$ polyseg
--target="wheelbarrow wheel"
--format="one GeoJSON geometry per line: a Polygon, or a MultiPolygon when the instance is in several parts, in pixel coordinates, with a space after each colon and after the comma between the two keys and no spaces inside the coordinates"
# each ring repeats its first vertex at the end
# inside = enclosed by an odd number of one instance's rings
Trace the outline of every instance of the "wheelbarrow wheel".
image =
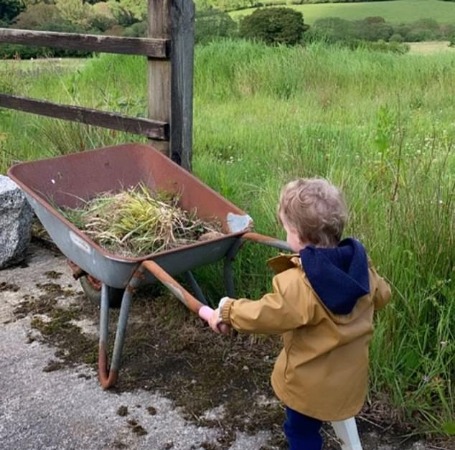
{"type": "MultiPolygon", "coordinates": [[[[101,305],[101,289],[100,284],[97,280],[93,280],[91,276],[83,276],[79,278],[79,280],[82,288],[87,298],[94,303],[99,306],[101,305]]],[[[108,290],[109,308],[120,308],[122,301],[124,289],[115,288],[108,286],[108,290]]]]}

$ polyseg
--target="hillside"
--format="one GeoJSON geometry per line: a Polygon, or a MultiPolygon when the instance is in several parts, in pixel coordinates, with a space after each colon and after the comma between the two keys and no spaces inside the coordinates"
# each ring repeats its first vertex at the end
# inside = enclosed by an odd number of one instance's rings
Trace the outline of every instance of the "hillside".
{"type": "MultiPolygon", "coordinates": [[[[445,23],[449,24],[455,22],[455,2],[451,2],[439,0],[394,0],[390,1],[385,1],[358,3],[330,3],[295,5],[286,5],[303,13],[305,22],[310,25],[318,19],[328,17],[339,17],[348,20],[360,20],[366,17],[381,16],[388,22],[395,23],[409,23],[417,20],[432,19],[440,23],[445,23]]],[[[238,11],[232,12],[231,16],[236,19],[243,15],[249,14],[255,9],[245,9],[238,11]]]]}

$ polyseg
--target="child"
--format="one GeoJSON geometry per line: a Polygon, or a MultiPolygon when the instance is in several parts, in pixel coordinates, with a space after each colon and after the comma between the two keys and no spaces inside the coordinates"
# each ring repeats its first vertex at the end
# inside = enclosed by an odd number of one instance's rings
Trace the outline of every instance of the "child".
{"type": "Polygon", "coordinates": [[[287,234],[287,242],[295,255],[282,255],[268,262],[276,274],[273,279],[273,291],[256,300],[223,298],[209,320],[211,328],[219,333],[219,324],[224,323],[241,332],[267,334],[282,334],[283,348],[276,361],[271,379],[274,392],[287,408],[284,429],[291,450],[320,450],[323,444],[320,429],[323,421],[338,421],[357,415],[361,409],[366,397],[368,372],[368,347],[373,331],[373,312],[386,304],[390,298],[390,288],[369,263],[365,250],[361,243],[353,238],[340,239],[348,215],[341,191],[324,179],[297,179],[283,187],[278,206],[278,217],[287,234]]]}

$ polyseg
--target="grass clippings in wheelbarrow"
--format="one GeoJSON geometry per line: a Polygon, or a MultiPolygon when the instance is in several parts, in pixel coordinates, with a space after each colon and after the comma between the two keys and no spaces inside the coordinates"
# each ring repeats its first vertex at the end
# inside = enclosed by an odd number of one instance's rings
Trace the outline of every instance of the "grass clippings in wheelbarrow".
{"type": "Polygon", "coordinates": [[[186,211],[179,207],[179,196],[163,191],[155,192],[141,184],[133,188],[124,190],[118,193],[105,193],[88,200],[80,208],[58,208],[61,213],[80,230],[105,249],[121,256],[138,257],[176,248],[194,243],[206,236],[216,237],[221,235],[221,225],[215,221],[209,222],[198,219],[195,213],[186,211]]]}

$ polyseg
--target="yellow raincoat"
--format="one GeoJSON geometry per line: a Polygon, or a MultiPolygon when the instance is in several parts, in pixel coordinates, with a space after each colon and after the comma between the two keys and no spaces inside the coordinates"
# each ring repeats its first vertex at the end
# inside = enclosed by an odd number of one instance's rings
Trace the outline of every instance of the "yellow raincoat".
{"type": "Polygon", "coordinates": [[[265,295],[260,300],[226,299],[221,307],[220,316],[223,322],[242,332],[264,334],[281,334],[284,346],[276,361],[271,378],[272,386],[278,398],[287,406],[303,414],[324,421],[342,420],[357,415],[364,403],[367,391],[369,358],[368,349],[373,331],[373,312],[381,308],[389,301],[391,293],[389,286],[370,265],[368,269],[370,293],[358,299],[352,311],[345,315],[334,315],[317,296],[304,271],[299,257],[282,255],[268,262],[276,274],[273,279],[273,292],[265,295]]]}

